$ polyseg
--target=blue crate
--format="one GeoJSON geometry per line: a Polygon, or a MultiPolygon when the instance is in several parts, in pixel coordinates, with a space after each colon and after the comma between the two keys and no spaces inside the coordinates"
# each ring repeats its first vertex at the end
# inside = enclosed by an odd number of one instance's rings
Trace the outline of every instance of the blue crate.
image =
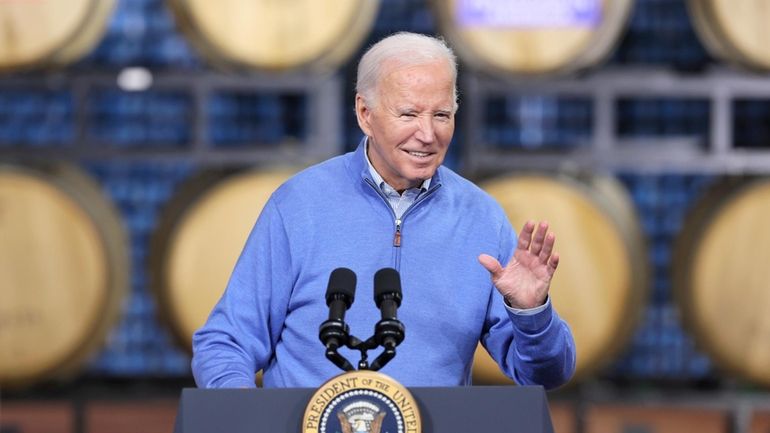
{"type": "Polygon", "coordinates": [[[650,64],[667,65],[686,70],[701,70],[715,60],[708,54],[695,33],[685,2],[681,0],[636,0],[625,32],[610,62],[618,64],[650,64]]]}
{"type": "Polygon", "coordinates": [[[105,89],[91,96],[90,107],[90,135],[99,141],[118,147],[130,148],[141,147],[182,148],[189,145],[192,135],[191,126],[193,114],[192,97],[188,94],[156,91],[138,92],[126,92],[113,89],[105,89]]]}
{"type": "Polygon", "coordinates": [[[0,92],[0,147],[17,146],[42,147],[60,147],[70,145],[74,142],[74,105],[72,96],[68,91],[46,90],[35,89],[33,90],[14,90],[0,92]]]}
{"type": "Polygon", "coordinates": [[[511,95],[492,97],[484,102],[482,135],[487,143],[494,148],[533,149],[550,149],[575,148],[587,143],[592,131],[592,102],[586,99],[548,96],[518,96],[511,95]]]}
{"type": "Polygon", "coordinates": [[[75,68],[83,69],[97,67],[120,67],[140,65],[155,67],[170,67],[190,69],[199,69],[203,67],[201,60],[187,42],[176,29],[176,24],[163,0],[136,1],[122,0],[117,2],[117,6],[101,41],[87,57],[76,64],[75,68]]]}
{"type": "Polygon", "coordinates": [[[716,179],[712,176],[698,175],[651,175],[623,174],[619,176],[633,198],[649,244],[649,257],[652,275],[652,294],[643,319],[632,342],[623,355],[612,365],[608,374],[610,378],[663,379],[681,381],[696,381],[711,378],[718,374],[712,367],[709,359],[695,348],[690,335],[683,329],[673,297],[670,270],[672,259],[672,248],[688,210],[710,184],[716,179]]]}
{"type": "Polygon", "coordinates": [[[176,187],[191,174],[193,167],[188,164],[145,162],[129,163],[105,162],[88,164],[86,168],[102,183],[104,189],[116,203],[129,230],[132,261],[131,288],[120,323],[112,331],[105,347],[88,367],[88,372],[112,376],[183,376],[189,374],[189,360],[166,335],[168,331],[158,322],[154,298],[150,294],[148,275],[146,268],[150,239],[161,208],[175,191],[176,187]],[[173,361],[159,361],[165,357],[170,357],[173,361]]]}
{"type": "Polygon", "coordinates": [[[308,115],[307,97],[303,95],[289,94],[281,94],[273,92],[231,92],[214,95],[206,108],[211,127],[209,133],[208,141],[215,147],[225,147],[263,145],[276,145],[290,138],[301,140],[305,139],[307,133],[308,115]]]}
{"type": "Polygon", "coordinates": [[[643,99],[621,99],[617,104],[618,120],[618,136],[626,138],[675,137],[692,136],[699,138],[701,144],[705,146],[709,132],[710,124],[710,109],[709,102],[705,100],[645,98],[643,99]]]}
{"type": "Polygon", "coordinates": [[[766,149],[770,148],[770,100],[738,100],[733,102],[733,114],[732,118],[733,130],[733,135],[732,140],[737,148],[758,149],[766,149]]]}

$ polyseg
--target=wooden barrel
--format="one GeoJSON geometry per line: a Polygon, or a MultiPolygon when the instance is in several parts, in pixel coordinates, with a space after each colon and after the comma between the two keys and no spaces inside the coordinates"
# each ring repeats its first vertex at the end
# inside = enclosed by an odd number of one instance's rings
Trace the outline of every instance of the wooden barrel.
{"type": "Polygon", "coordinates": [[[770,4],[763,0],[688,0],[688,7],[697,33],[707,49],[713,56],[727,62],[765,71],[770,69],[770,36],[766,31],[767,23],[770,19],[770,4]]]}
{"type": "MultiPolygon", "coordinates": [[[[632,335],[645,304],[648,275],[644,238],[632,203],[624,189],[614,178],[596,175],[552,177],[532,174],[502,177],[482,183],[482,187],[501,203],[517,232],[529,219],[548,221],[557,238],[555,250],[560,254],[561,260],[550,291],[552,302],[559,314],[571,326],[577,347],[577,368],[573,383],[590,375],[611,361],[625,345],[632,335]]],[[[510,383],[480,345],[474,363],[474,383],[510,383]]]]}
{"type": "Polygon", "coordinates": [[[75,372],[95,349],[102,344],[107,332],[116,320],[127,289],[129,264],[126,235],[117,212],[105,198],[97,185],[76,168],[62,164],[51,164],[44,166],[27,166],[2,164],[0,170],[0,300],[0,386],[21,387],[49,379],[64,377],[75,372]]]}
{"type": "Polygon", "coordinates": [[[236,261],[242,250],[249,233],[261,211],[273,191],[294,173],[290,170],[277,171],[219,172],[206,172],[190,180],[170,202],[153,237],[151,252],[151,270],[153,291],[158,301],[163,321],[169,325],[181,346],[191,352],[193,333],[204,324],[210,312],[223,293],[236,261]]]}
{"type": "Polygon", "coordinates": [[[168,0],[180,27],[188,38],[208,60],[217,65],[227,67],[235,66],[265,70],[284,70],[294,68],[304,68],[321,72],[332,70],[348,59],[366,38],[373,24],[379,5],[379,0],[299,0],[285,1],[263,0],[222,0],[215,2],[204,0],[168,0]]]}
{"type": "Polygon", "coordinates": [[[633,0],[550,0],[536,1],[522,0],[500,1],[434,0],[432,4],[441,31],[462,59],[474,68],[504,75],[517,74],[546,74],[565,73],[595,65],[607,57],[617,43],[628,19],[633,4],[633,0]]]}
{"type": "Polygon", "coordinates": [[[765,386],[770,386],[770,279],[770,227],[767,223],[767,216],[770,211],[770,178],[746,180],[729,180],[716,186],[699,201],[687,217],[683,231],[676,242],[673,272],[676,299],[685,325],[693,334],[699,347],[706,351],[717,364],[733,374],[765,386]]]}
{"type": "Polygon", "coordinates": [[[115,0],[38,0],[34,1],[0,1],[0,40],[0,72],[35,67],[40,68],[63,65],[76,61],[89,52],[101,38],[105,30],[114,7],[115,0]]]}

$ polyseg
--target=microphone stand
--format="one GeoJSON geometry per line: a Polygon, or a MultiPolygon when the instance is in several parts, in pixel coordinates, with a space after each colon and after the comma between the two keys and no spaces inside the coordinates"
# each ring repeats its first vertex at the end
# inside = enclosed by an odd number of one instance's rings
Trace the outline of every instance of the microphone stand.
{"type": "Polygon", "coordinates": [[[348,360],[338,353],[338,347],[343,344],[349,347],[349,342],[350,338],[356,338],[350,336],[348,326],[343,320],[337,319],[330,319],[323,322],[319,330],[319,334],[321,341],[325,343],[326,350],[325,353],[327,359],[344,371],[350,371],[355,369],[348,360]]]}
{"type": "Polygon", "coordinates": [[[351,337],[349,348],[361,351],[361,358],[358,364],[358,370],[366,370],[377,371],[385,366],[396,354],[395,347],[387,348],[377,357],[371,365],[369,365],[367,351],[377,348],[379,345],[377,337],[373,336],[363,342],[355,337],[351,337]]]}
{"type": "MultiPolygon", "coordinates": [[[[364,341],[343,331],[336,335],[337,341],[342,340],[345,346],[353,350],[358,350],[361,354],[361,358],[358,364],[358,370],[364,370],[377,371],[386,366],[396,355],[396,347],[404,338],[404,328],[402,323],[398,320],[388,319],[390,320],[378,322],[376,329],[375,334],[364,341]],[[368,361],[368,351],[375,349],[381,345],[384,349],[370,365],[368,361]]],[[[326,358],[330,360],[335,365],[344,371],[351,371],[355,370],[352,364],[343,356],[338,351],[338,345],[336,341],[327,344],[325,354],[326,358]]]]}
{"type": "Polygon", "coordinates": [[[336,347],[329,347],[326,351],[326,357],[337,366],[341,369],[345,371],[351,371],[355,369],[349,361],[341,355],[338,352],[336,347]]]}
{"type": "Polygon", "coordinates": [[[363,370],[377,371],[386,366],[396,355],[396,347],[404,340],[405,332],[404,326],[396,317],[396,310],[401,304],[401,287],[398,272],[391,268],[380,269],[375,275],[375,302],[381,310],[382,318],[375,326],[374,335],[363,341],[350,334],[348,325],[344,321],[344,311],[352,305],[355,282],[355,274],[347,268],[337,268],[332,273],[327,291],[327,304],[330,308],[329,319],[323,322],[319,329],[319,337],[326,347],[325,357],[345,372],[355,370],[350,362],[338,352],[338,348],[343,346],[361,353],[358,369],[363,370]],[[380,346],[385,350],[369,365],[367,352],[380,346]],[[338,290],[340,285],[348,290],[338,290]],[[344,306],[339,301],[345,301],[344,306]]]}

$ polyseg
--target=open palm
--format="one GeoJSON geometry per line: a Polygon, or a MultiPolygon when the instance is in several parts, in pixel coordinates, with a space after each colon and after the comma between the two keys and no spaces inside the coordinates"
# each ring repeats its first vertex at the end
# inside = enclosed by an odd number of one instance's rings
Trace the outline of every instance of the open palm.
{"type": "Polygon", "coordinates": [[[534,308],[543,304],[547,297],[551,280],[558,265],[559,257],[553,250],[555,235],[548,232],[548,222],[541,222],[538,226],[532,221],[527,221],[521,231],[516,248],[512,257],[508,264],[504,267],[492,256],[485,254],[479,256],[480,263],[490,272],[493,283],[511,307],[522,309],[534,308]]]}

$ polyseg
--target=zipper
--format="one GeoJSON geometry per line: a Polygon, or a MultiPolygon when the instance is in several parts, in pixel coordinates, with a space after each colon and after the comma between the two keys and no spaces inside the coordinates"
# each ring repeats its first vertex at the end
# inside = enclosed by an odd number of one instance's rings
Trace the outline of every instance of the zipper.
{"type": "Polygon", "coordinates": [[[406,209],[401,218],[397,218],[394,211],[383,192],[377,187],[371,179],[365,178],[366,183],[381,197],[393,217],[395,228],[392,247],[394,247],[394,268],[400,271],[400,249],[402,242],[402,232],[403,222],[406,216],[418,205],[434,193],[442,185],[439,184],[432,187],[427,191],[406,209]]]}
{"type": "Polygon", "coordinates": [[[393,245],[395,247],[400,247],[401,245],[401,226],[402,222],[401,219],[396,219],[395,222],[396,225],[395,230],[393,245]]]}

